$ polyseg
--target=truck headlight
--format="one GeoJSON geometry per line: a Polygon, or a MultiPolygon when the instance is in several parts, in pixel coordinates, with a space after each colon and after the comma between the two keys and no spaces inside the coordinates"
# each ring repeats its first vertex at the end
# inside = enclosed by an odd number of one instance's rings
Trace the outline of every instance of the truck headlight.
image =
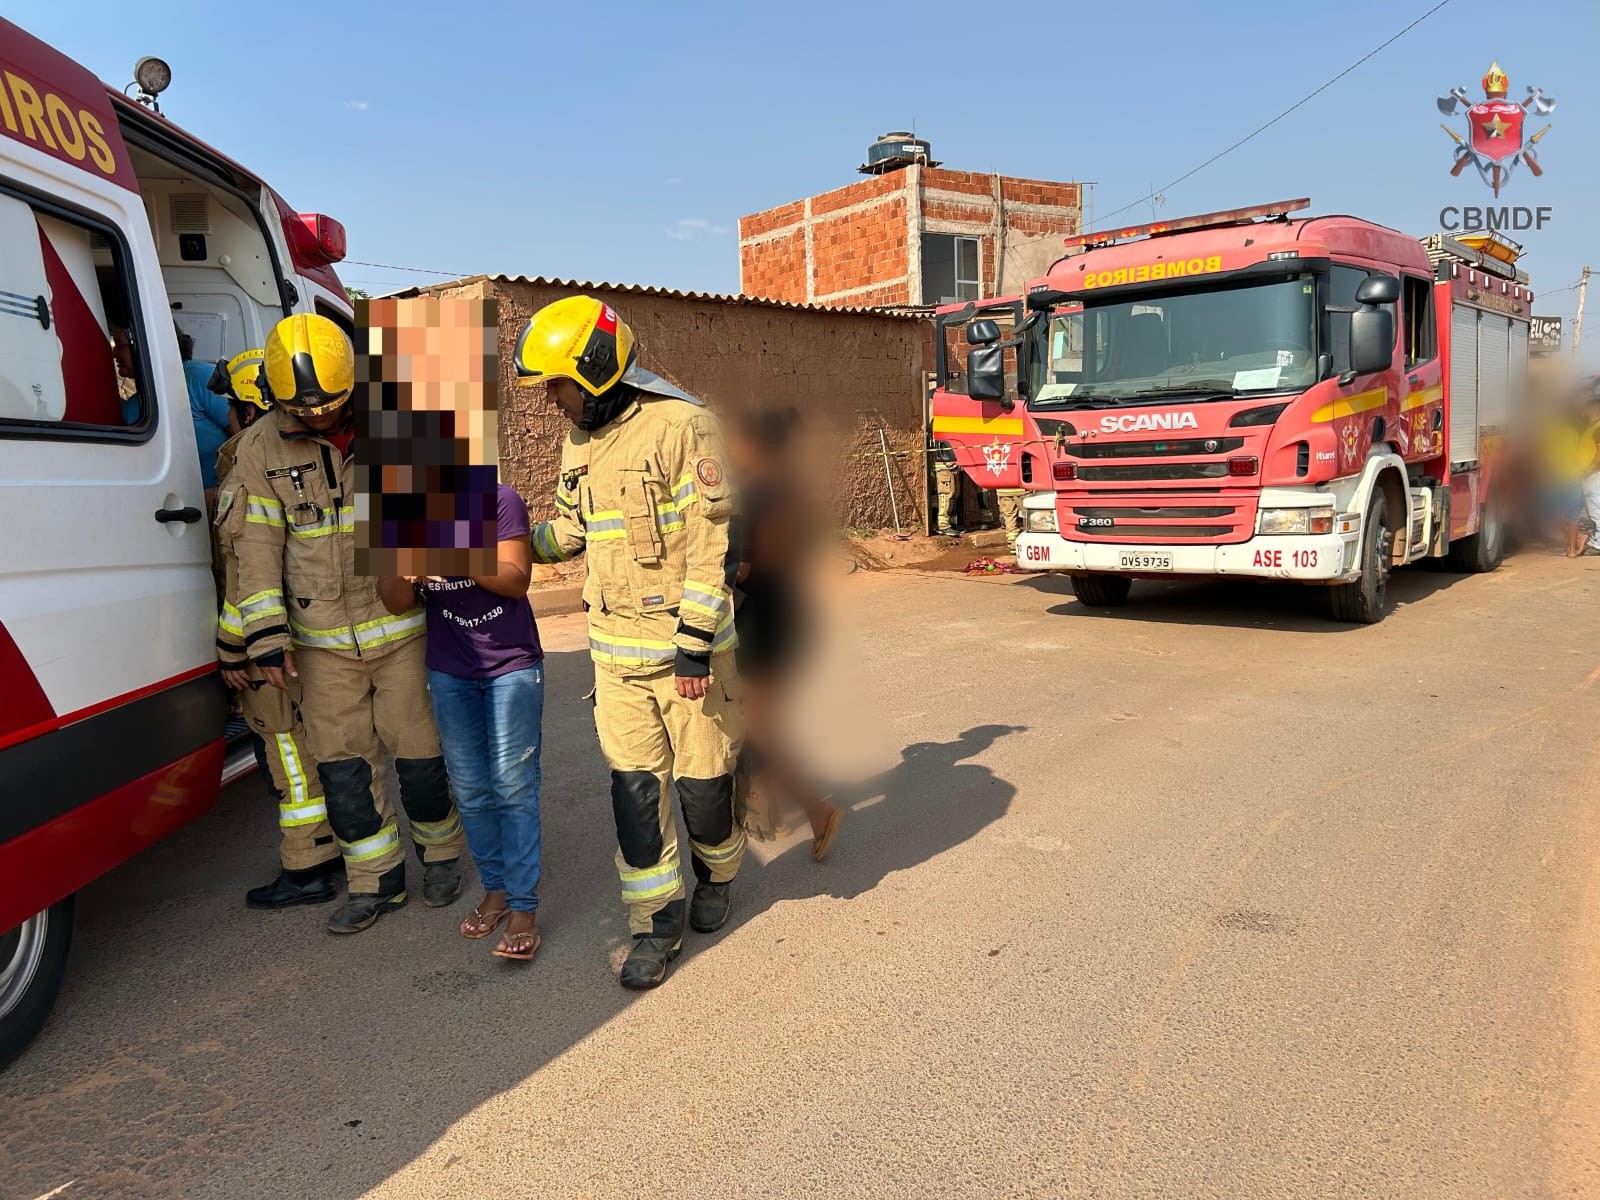
{"type": "Polygon", "coordinates": [[[1026,515],[1026,527],[1029,532],[1044,533],[1054,533],[1058,531],[1057,515],[1054,509],[1029,509],[1026,515]]]}
{"type": "Polygon", "coordinates": [[[1333,508],[1298,508],[1264,508],[1259,511],[1258,532],[1263,535],[1298,534],[1326,534],[1332,532],[1333,508]]]}

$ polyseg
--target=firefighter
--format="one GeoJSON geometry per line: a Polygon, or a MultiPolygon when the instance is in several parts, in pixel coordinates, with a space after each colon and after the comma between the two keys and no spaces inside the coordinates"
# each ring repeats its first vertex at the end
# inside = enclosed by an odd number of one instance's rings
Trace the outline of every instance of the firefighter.
{"type": "Polygon", "coordinates": [[[1023,501],[1027,495],[1027,489],[1019,488],[1000,488],[995,490],[1003,528],[1008,546],[1014,547],[1018,536],[1023,530],[1023,501]]]}
{"type": "Polygon", "coordinates": [[[936,495],[935,532],[940,535],[952,536],[959,532],[963,522],[961,507],[960,469],[953,449],[947,442],[938,439],[932,443],[936,484],[936,495]]]}
{"type": "MultiPolygon", "coordinates": [[[[217,638],[218,657],[224,682],[237,693],[261,774],[278,806],[281,870],[275,881],[247,891],[246,904],[255,909],[274,909],[333,901],[337,896],[336,877],[342,860],[331,829],[315,760],[309,753],[299,711],[299,688],[296,680],[287,693],[270,686],[247,656],[239,613],[240,594],[235,544],[242,531],[250,495],[231,478],[241,432],[222,445],[216,463],[219,492],[214,528],[223,579],[217,638]]],[[[247,428],[271,407],[260,378],[264,357],[262,349],[252,349],[218,364],[209,389],[227,398],[242,428],[247,428]]]]}
{"type": "Polygon", "coordinates": [[[730,888],[745,850],[745,833],[734,818],[734,766],[741,738],[731,591],[738,565],[737,539],[729,539],[734,506],[719,426],[701,402],[637,365],[634,334],[609,306],[585,295],[555,302],[537,312],[522,331],[515,351],[519,383],[545,385],[552,400],[573,425],[563,449],[553,520],[537,524],[531,534],[534,560],[549,563],[587,552],[588,573],[584,599],[596,676],[594,696],[596,729],[611,772],[611,796],[619,848],[615,859],[634,942],[618,977],[624,988],[643,989],[660,985],[682,945],[685,893],[668,782],[676,780],[697,883],[687,917],[693,930],[707,933],[723,927],[730,910],[730,888]]]}
{"type": "Polygon", "coordinates": [[[355,574],[356,498],[352,457],[354,362],[350,341],[332,320],[300,313],[278,322],[267,339],[264,368],[274,408],[247,431],[238,448],[235,480],[249,494],[237,546],[240,624],[249,657],[270,685],[286,693],[299,678],[305,723],[348,878],[349,895],[327,924],[333,934],[357,933],[406,903],[405,867],[396,815],[386,795],[380,744],[391,752],[413,842],[424,865],[423,898],[430,907],[448,905],[460,894],[463,832],[452,801],[426,686],[421,609],[394,616],[380,602],[376,579],[355,574]]]}

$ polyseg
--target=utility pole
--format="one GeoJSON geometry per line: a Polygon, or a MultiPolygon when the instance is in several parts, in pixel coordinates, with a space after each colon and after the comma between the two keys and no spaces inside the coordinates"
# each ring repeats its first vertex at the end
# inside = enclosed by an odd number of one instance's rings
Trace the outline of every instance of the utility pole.
{"type": "Polygon", "coordinates": [[[1587,286],[1590,274],[1590,266],[1583,266],[1579,284],[1577,308],[1574,326],[1572,353],[1577,354],[1581,338],[1584,305],[1587,286]]]}

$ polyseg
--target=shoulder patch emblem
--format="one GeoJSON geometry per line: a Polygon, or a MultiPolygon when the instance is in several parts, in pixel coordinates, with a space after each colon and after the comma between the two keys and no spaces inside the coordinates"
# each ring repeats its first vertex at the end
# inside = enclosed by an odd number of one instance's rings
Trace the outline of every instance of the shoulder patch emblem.
{"type": "Polygon", "coordinates": [[[698,460],[695,469],[697,478],[701,485],[710,488],[718,487],[723,481],[724,475],[721,463],[715,459],[710,457],[698,460]]]}

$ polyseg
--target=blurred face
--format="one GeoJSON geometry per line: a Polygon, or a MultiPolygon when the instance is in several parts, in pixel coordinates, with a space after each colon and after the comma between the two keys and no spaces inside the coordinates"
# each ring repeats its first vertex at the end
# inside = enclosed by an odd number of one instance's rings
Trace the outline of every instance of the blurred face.
{"type": "Polygon", "coordinates": [[[547,384],[547,395],[568,420],[576,424],[582,416],[585,394],[581,387],[571,379],[563,378],[551,378],[547,384]]]}

